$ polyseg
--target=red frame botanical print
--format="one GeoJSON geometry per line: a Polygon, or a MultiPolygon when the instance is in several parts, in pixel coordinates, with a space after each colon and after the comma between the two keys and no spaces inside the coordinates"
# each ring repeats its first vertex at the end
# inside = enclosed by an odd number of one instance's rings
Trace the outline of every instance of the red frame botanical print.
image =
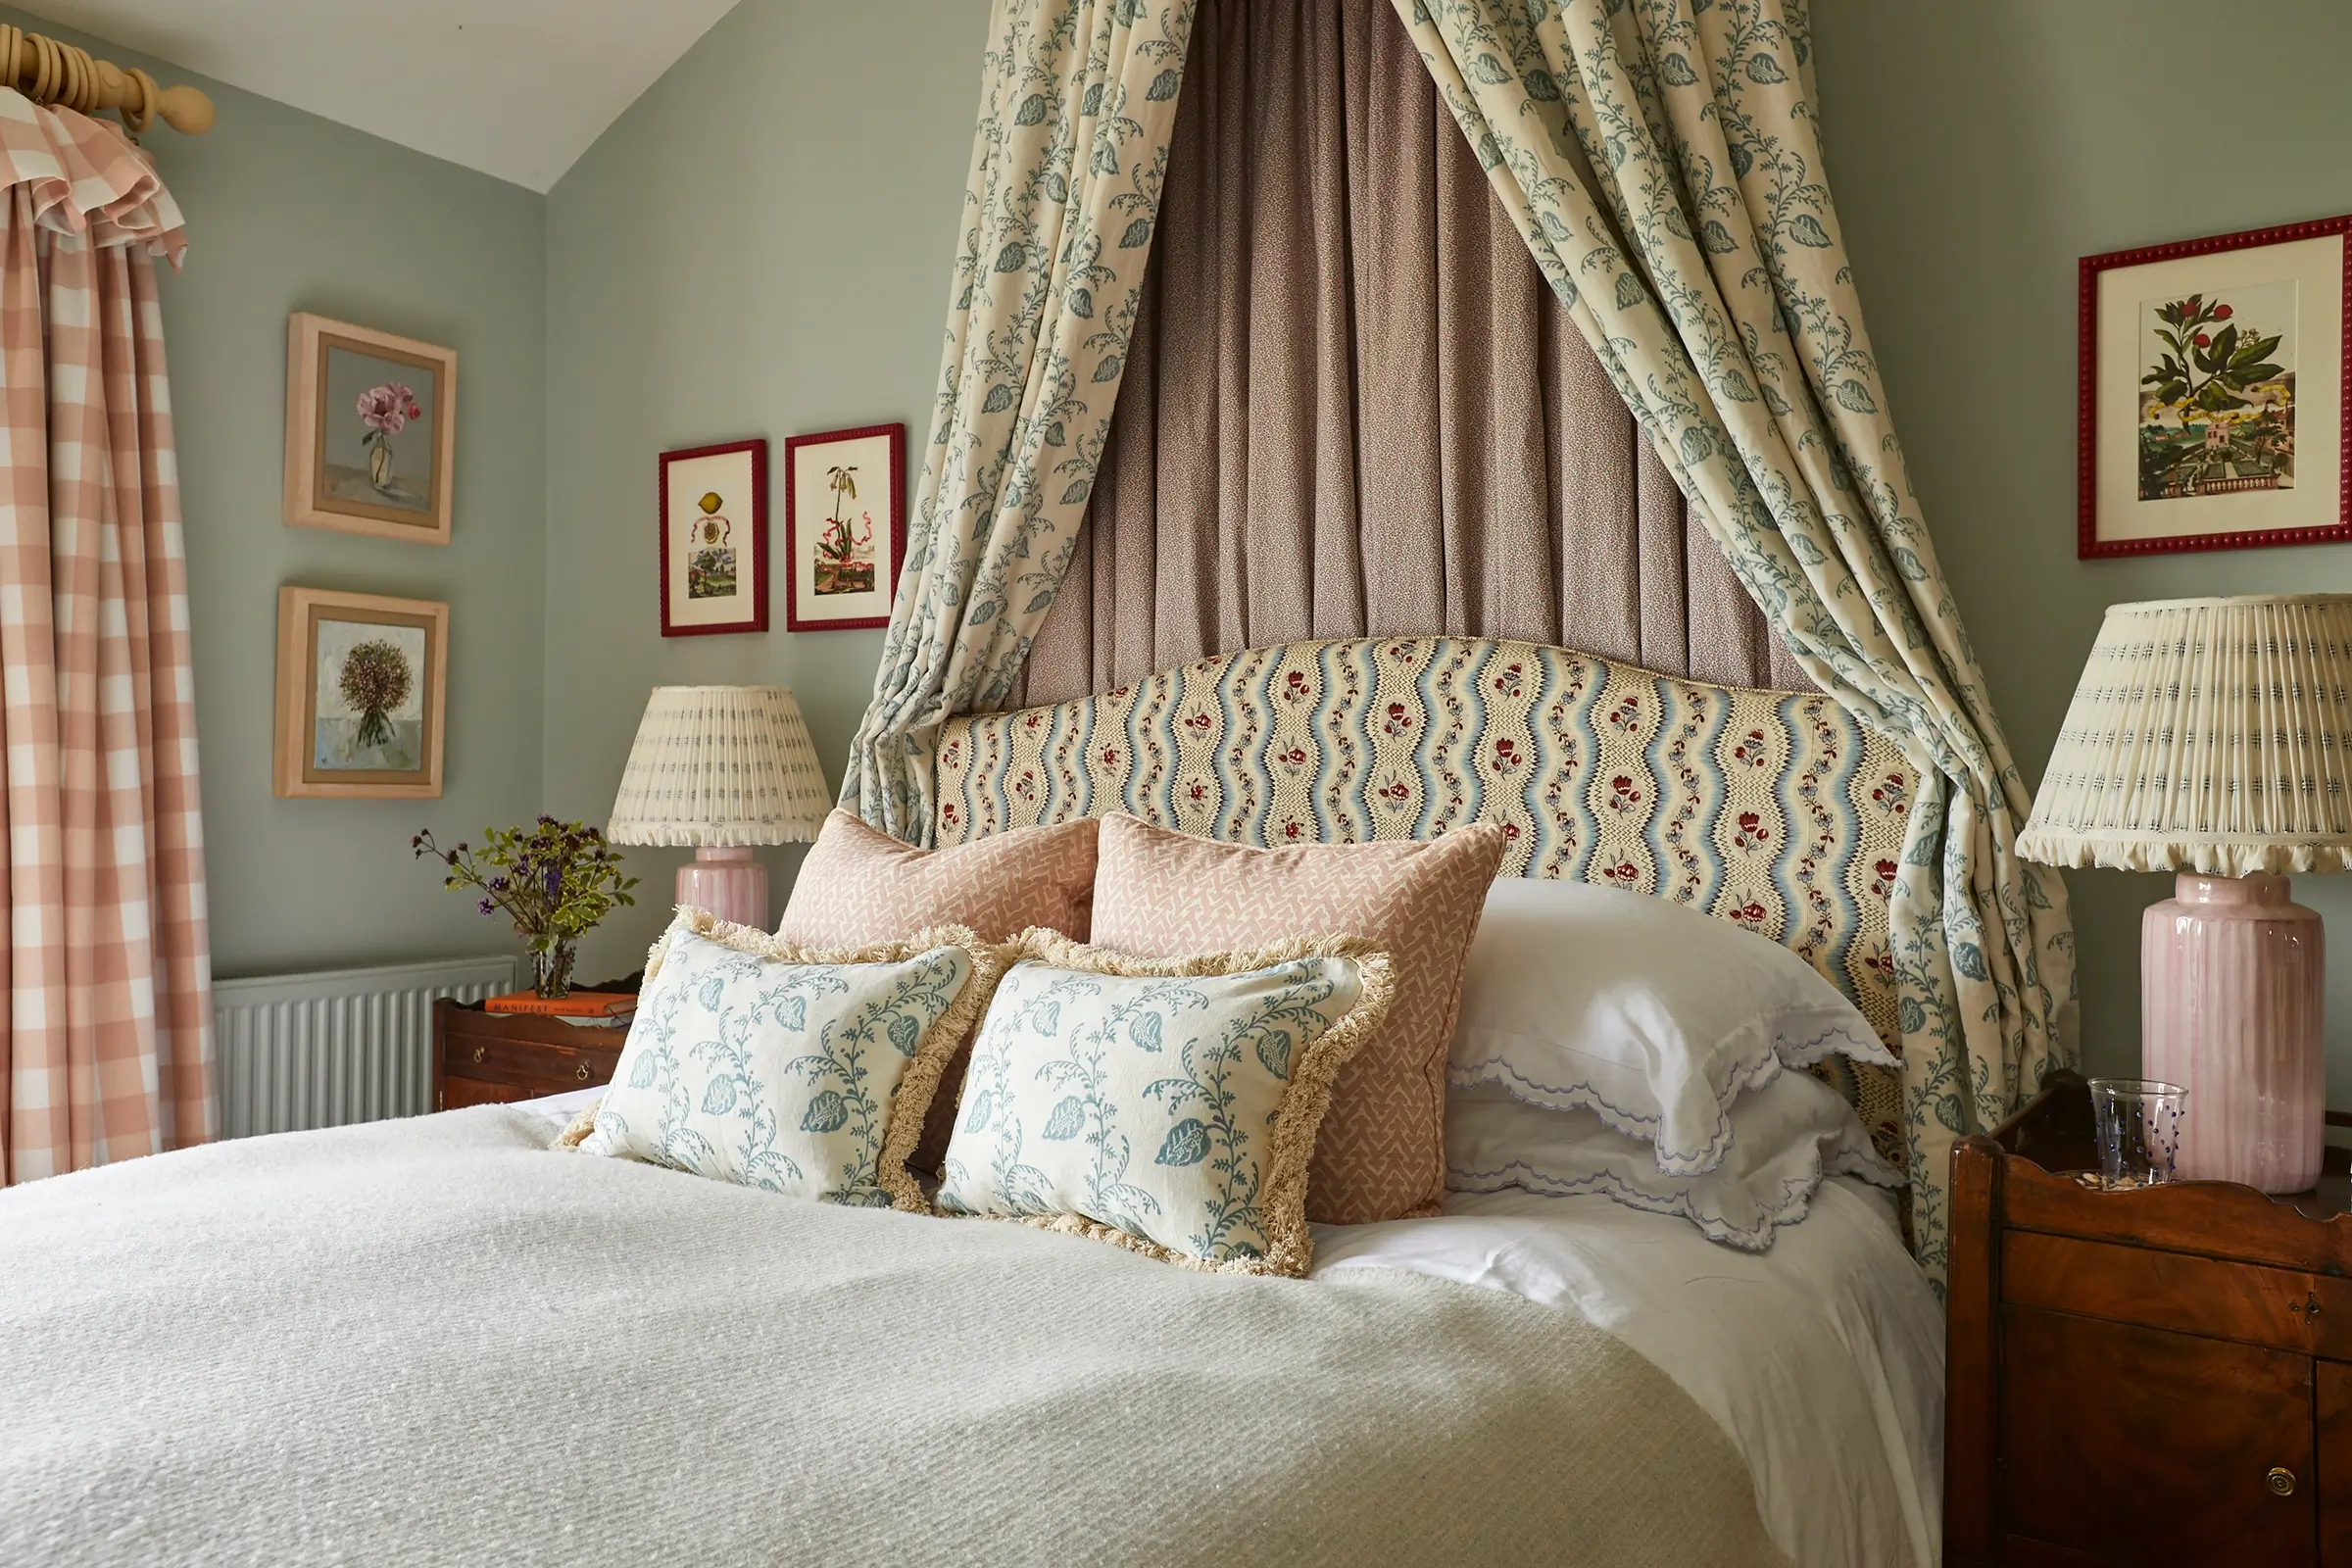
{"type": "MultiPolygon", "coordinates": [[[[794,632],[887,628],[906,551],[906,424],[888,423],[793,436],[785,442],[784,486],[787,519],[786,550],[787,628],[794,632]],[[851,520],[837,516],[803,519],[800,507],[800,455],[804,449],[886,438],[888,445],[888,521],[887,577],[872,584],[881,608],[876,614],[837,617],[816,617],[814,602],[805,604],[801,590],[802,563],[823,544],[838,543],[846,551],[851,543],[846,535],[836,542],[830,530],[851,520]],[[804,536],[804,520],[810,530],[804,536]]],[[[815,563],[811,568],[812,577],[826,563],[815,563]]]]}
{"type": "Polygon", "coordinates": [[[665,637],[756,633],[769,630],[769,600],[767,500],[767,442],[763,437],[669,451],[660,455],[657,493],[657,535],[662,634],[665,637]],[[670,470],[678,463],[749,453],[751,470],[751,515],[744,543],[752,558],[752,581],[748,614],[732,619],[683,623],[674,616],[671,592],[673,556],[670,470]]]}
{"type": "MultiPolygon", "coordinates": [[[[2080,263],[2078,559],[2113,558],[2352,540],[2352,215],[2085,257],[2080,263]],[[2337,335],[2337,472],[2330,476],[2311,475],[2334,497],[2334,521],[2329,524],[2104,539],[2099,536],[2099,418],[2102,402],[2111,413],[2125,398],[2125,390],[2110,384],[2102,397],[2099,285],[2109,270],[2328,237],[2343,238],[2341,310],[2332,325],[2337,335]]],[[[2182,372],[2180,381],[2159,382],[2151,395],[2161,400],[2166,386],[2193,387],[2197,368],[2230,369],[2211,361],[2214,333],[2229,332],[2232,344],[2240,339],[2228,305],[2207,304],[2201,291],[2157,313],[2159,320],[2173,330],[2169,343],[2210,327],[2192,342],[2180,341],[2183,359],[2164,361],[2182,372]]],[[[2278,393],[2289,467],[2301,407],[2285,417],[2292,393],[2278,393]]],[[[2199,496],[2230,489],[2260,487],[2261,481],[2230,479],[2207,489],[2164,492],[2199,496]]],[[[2329,322],[2299,319],[2297,328],[2305,338],[2328,329],[2329,322]]],[[[2135,453],[2144,452],[2142,426],[2134,421],[2135,453]]],[[[2161,364],[2140,379],[2143,384],[2165,372],[2161,364]]],[[[2263,387],[2242,389],[2249,405],[2263,387]]],[[[2128,390],[2134,406],[2142,396],[2137,385],[2128,390]]],[[[2255,322],[2246,328],[2247,339],[2263,327],[2255,322]]],[[[2156,499],[2140,488],[2132,499],[2156,499]]],[[[2216,426],[2206,425],[2209,445],[2216,426]]],[[[2283,488],[2274,475],[2270,487],[2283,488]]],[[[2278,371],[2275,365],[2254,368],[2278,371]]]]}

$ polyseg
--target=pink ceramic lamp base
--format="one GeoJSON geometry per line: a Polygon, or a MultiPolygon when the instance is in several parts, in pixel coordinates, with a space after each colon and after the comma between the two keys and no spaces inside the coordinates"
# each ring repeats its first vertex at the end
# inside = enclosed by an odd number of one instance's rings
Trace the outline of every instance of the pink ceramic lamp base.
{"type": "Polygon", "coordinates": [[[695,859],[680,867],[676,880],[676,903],[710,910],[723,919],[763,930],[768,927],[766,873],[751,848],[699,847],[695,859]]]}
{"type": "Polygon", "coordinates": [[[2259,872],[2239,879],[2182,872],[2174,898],[2149,906],[2143,917],[2143,1074],[2186,1088],[2177,1170],[2180,1178],[2229,1180],[2275,1194],[2314,1188],[2321,1172],[2325,1104],[2323,925],[2319,913],[2291,903],[2287,878],[2259,872]]]}

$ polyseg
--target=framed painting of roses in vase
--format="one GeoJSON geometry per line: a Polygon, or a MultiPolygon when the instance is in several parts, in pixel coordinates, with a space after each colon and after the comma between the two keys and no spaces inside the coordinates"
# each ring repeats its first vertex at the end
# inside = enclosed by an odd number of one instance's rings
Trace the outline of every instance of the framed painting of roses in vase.
{"type": "Polygon", "coordinates": [[[887,627],[905,550],[905,424],[891,423],[798,436],[787,440],[786,463],[788,629],[796,631],[887,627]]]}
{"type": "Polygon", "coordinates": [[[758,438],[662,453],[660,460],[662,634],[665,637],[760,632],[768,630],[767,442],[758,438]]]}
{"type": "Polygon", "coordinates": [[[2352,353],[2346,352],[2350,216],[2082,258],[2081,307],[2078,555],[2081,560],[2352,539],[2352,448],[2346,444],[2345,413],[2352,396],[2352,353]]]}
{"type": "Polygon", "coordinates": [[[448,604],[288,586],[279,593],[273,794],[280,798],[438,798],[442,795],[448,623],[448,604]]]}
{"type": "Polygon", "coordinates": [[[448,544],[452,518],[457,355],[451,350],[303,312],[289,318],[284,494],[286,522],[433,544],[448,544]]]}

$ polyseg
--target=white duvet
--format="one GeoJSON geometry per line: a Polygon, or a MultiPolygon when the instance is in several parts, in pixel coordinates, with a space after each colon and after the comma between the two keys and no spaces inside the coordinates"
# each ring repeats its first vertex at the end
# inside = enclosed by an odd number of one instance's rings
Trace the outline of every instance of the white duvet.
{"type": "MultiPolygon", "coordinates": [[[[1676,1382],[1723,1429],[1750,1470],[1760,1516],[1776,1544],[1802,1568],[1925,1568],[1939,1561],[1944,1321],[1923,1277],[1902,1247],[1884,1195],[1843,1178],[1824,1181],[1804,1221],[1781,1228],[1769,1252],[1749,1255],[1710,1243],[1683,1219],[1636,1212],[1599,1196],[1548,1197],[1518,1192],[1450,1195],[1446,1216],[1359,1226],[1316,1226],[1316,1276],[1353,1268],[1395,1268],[1495,1290],[1573,1311],[1631,1346],[1676,1382]]],[[[588,1089],[525,1105],[561,1124],[602,1092],[588,1089]]]]}

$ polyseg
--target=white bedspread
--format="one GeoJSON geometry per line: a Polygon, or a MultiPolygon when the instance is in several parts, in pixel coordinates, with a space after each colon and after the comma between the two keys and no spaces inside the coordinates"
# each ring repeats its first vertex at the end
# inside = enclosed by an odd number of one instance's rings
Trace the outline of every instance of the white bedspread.
{"type": "MultiPolygon", "coordinates": [[[[1681,1218],[1638,1213],[1598,1196],[1555,1198],[1518,1192],[1451,1195],[1446,1216],[1353,1227],[1316,1227],[1317,1275],[1364,1267],[1400,1269],[1501,1291],[1574,1311],[1632,1346],[1681,1387],[1725,1431],[1752,1474],[1759,1512],[1775,1543],[1803,1568],[1930,1568],[1940,1559],[1944,1319],[1894,1230],[1885,1197],[1856,1182],[1825,1181],[1806,1221],[1783,1229],[1770,1252],[1750,1255],[1712,1244],[1681,1218]]],[[[602,1093],[587,1089],[528,1104],[560,1125],[602,1093]]]]}

